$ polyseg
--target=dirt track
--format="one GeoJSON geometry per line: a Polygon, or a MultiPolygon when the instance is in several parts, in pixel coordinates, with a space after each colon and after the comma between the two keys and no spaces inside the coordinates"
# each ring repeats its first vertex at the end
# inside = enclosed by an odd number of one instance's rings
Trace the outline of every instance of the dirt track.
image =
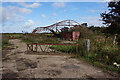
{"type": "Polygon", "coordinates": [[[91,65],[83,61],[78,60],[73,58],[70,58],[70,55],[45,55],[29,54],[25,54],[26,48],[26,44],[17,39],[12,39],[14,40],[10,40],[10,41],[13,45],[8,48],[10,49],[3,51],[3,77],[11,77],[28,78],[110,78],[114,77],[112,76],[107,73],[103,72],[104,71],[91,65]]]}

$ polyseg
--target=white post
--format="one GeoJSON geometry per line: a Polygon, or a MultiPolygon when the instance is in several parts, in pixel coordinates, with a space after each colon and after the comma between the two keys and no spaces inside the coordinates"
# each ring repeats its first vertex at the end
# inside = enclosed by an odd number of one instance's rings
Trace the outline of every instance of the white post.
{"type": "Polygon", "coordinates": [[[117,34],[115,34],[113,42],[114,46],[116,44],[117,34]]]}
{"type": "Polygon", "coordinates": [[[90,40],[88,39],[86,39],[86,47],[88,53],[90,50],[90,40]]]}

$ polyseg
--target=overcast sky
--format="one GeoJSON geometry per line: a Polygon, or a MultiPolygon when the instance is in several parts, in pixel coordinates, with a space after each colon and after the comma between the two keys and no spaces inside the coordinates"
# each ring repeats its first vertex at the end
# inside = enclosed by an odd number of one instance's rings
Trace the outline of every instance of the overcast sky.
{"type": "Polygon", "coordinates": [[[90,25],[101,26],[103,25],[101,21],[99,20],[101,19],[100,14],[103,12],[107,11],[107,3],[105,2],[3,2],[1,7],[0,8],[1,10],[2,8],[2,15],[2,22],[0,21],[2,25],[2,32],[6,33],[19,32],[25,31],[30,32],[31,32],[37,27],[44,27],[53,24],[62,20],[66,20],[69,19],[74,20],[80,23],[81,24],[85,22],[90,26],[90,25]]]}

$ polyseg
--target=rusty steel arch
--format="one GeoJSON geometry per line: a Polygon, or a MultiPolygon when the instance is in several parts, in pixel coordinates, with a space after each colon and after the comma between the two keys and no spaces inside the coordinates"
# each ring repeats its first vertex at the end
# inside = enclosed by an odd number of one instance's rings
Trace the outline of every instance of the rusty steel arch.
{"type": "Polygon", "coordinates": [[[62,21],[61,21],[52,25],[45,27],[38,27],[34,29],[32,33],[34,34],[35,33],[39,33],[43,31],[50,32],[53,30],[56,32],[59,32],[59,28],[62,26],[65,26],[63,27],[67,26],[71,27],[72,26],[73,27],[77,25],[81,25],[79,23],[73,20],[64,20],[62,21]]]}

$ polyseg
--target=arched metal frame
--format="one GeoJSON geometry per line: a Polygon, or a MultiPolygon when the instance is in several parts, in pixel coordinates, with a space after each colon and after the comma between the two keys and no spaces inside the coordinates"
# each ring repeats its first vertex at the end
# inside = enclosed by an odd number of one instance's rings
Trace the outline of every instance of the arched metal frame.
{"type": "MultiPolygon", "coordinates": [[[[66,27],[64,26],[74,27],[75,26],[79,26],[81,25],[77,22],[73,20],[65,20],[61,21],[52,25],[45,27],[37,27],[37,28],[33,30],[32,34],[37,33],[47,32],[47,33],[52,31],[49,30],[54,30],[55,32],[59,32],[59,31],[62,26],[66,27]]],[[[88,32],[84,31],[85,35],[86,40],[87,38],[87,33],[88,32]]]]}
{"type": "Polygon", "coordinates": [[[38,27],[35,29],[34,29],[32,33],[40,33],[41,32],[42,34],[42,31],[50,32],[48,31],[53,30],[56,32],[59,32],[59,28],[62,26],[65,26],[63,27],[67,26],[72,27],[70,26],[81,25],[79,23],[73,20],[64,20],[62,21],[49,26],[45,27],[38,27]]]}

